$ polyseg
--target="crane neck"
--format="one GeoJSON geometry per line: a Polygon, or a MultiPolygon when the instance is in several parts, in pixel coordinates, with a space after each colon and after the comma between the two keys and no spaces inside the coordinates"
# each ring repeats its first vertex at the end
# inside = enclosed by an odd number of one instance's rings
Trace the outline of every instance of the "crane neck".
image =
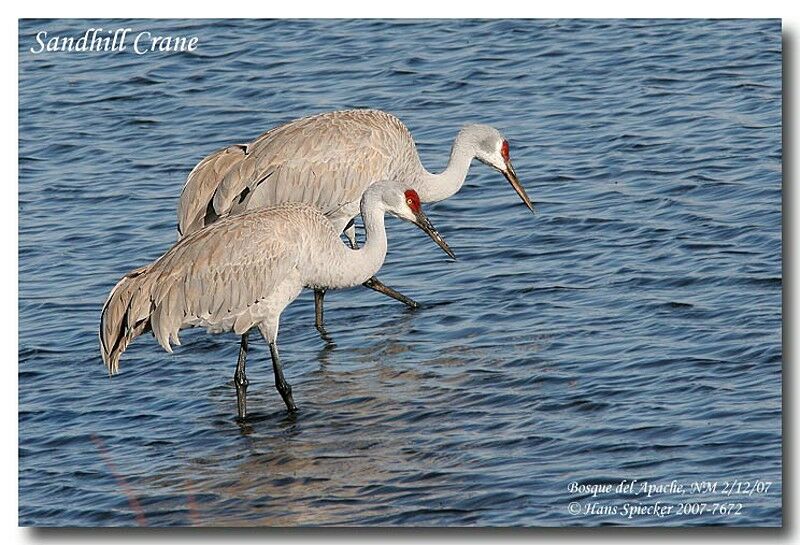
{"type": "Polygon", "coordinates": [[[361,202],[361,213],[365,229],[366,239],[365,243],[357,250],[346,248],[342,245],[346,254],[346,258],[343,262],[343,269],[341,279],[343,286],[353,286],[363,283],[377,273],[383,264],[387,251],[388,244],[385,226],[385,205],[371,195],[367,195],[361,202]]]}
{"type": "Polygon", "coordinates": [[[435,202],[449,198],[460,190],[464,183],[472,161],[476,154],[475,146],[467,134],[462,130],[455,139],[451,151],[447,167],[442,173],[434,174],[424,169],[416,188],[422,202],[435,202]]]}

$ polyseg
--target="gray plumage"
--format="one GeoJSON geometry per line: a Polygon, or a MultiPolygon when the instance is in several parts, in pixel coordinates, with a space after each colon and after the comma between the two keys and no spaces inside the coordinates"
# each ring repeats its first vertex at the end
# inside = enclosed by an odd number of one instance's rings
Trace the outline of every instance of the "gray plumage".
{"type": "Polygon", "coordinates": [[[208,208],[214,196],[218,181],[223,179],[235,164],[239,163],[247,152],[247,145],[233,145],[218,151],[203,159],[190,173],[181,194],[181,200],[179,204],[179,221],[178,225],[179,237],[191,233],[200,229],[206,224],[216,220],[219,216],[208,208]]]}
{"type": "MultiPolygon", "coordinates": [[[[418,193],[422,202],[434,202],[451,196],[462,187],[472,159],[476,158],[509,176],[513,169],[507,155],[507,142],[497,130],[485,125],[468,125],[462,129],[455,141],[447,169],[442,174],[431,174],[422,165],[413,139],[407,127],[395,116],[379,110],[347,110],[324,113],[296,120],[268,131],[249,144],[225,148],[202,160],[191,172],[183,189],[178,208],[179,235],[184,236],[213,222],[219,217],[288,202],[303,202],[317,206],[341,231],[358,212],[358,203],[366,188],[375,181],[385,179],[402,181],[418,193]],[[506,156],[501,153],[505,142],[506,156]]],[[[511,183],[530,208],[530,201],[517,181],[511,183]]]]}
{"type": "Polygon", "coordinates": [[[388,249],[383,217],[386,211],[417,224],[449,252],[419,208],[416,193],[403,195],[406,187],[397,182],[385,181],[372,186],[361,199],[361,210],[367,232],[367,242],[361,249],[353,250],[342,244],[336,227],[317,208],[305,203],[288,203],[220,219],[206,228],[187,235],[155,262],[125,275],[110,293],[102,312],[100,330],[100,347],[103,360],[111,373],[117,372],[120,356],[135,337],[151,329],[163,349],[171,353],[171,344],[180,345],[178,333],[181,328],[201,326],[212,332],[232,331],[242,334],[257,326],[269,344],[276,341],[280,313],[305,288],[340,288],[358,285],[372,276],[382,264],[388,249]]]}

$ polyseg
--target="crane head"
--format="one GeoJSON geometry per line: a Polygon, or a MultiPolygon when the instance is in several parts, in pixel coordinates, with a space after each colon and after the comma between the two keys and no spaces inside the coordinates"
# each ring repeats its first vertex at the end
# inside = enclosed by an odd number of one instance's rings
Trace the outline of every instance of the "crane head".
{"type": "Polygon", "coordinates": [[[407,187],[403,182],[388,179],[373,183],[363,194],[361,204],[362,216],[366,217],[371,207],[378,207],[383,211],[414,224],[423,231],[451,258],[456,259],[455,255],[422,210],[420,197],[416,191],[407,187]]]}
{"type": "Polygon", "coordinates": [[[424,232],[452,259],[457,259],[454,253],[449,247],[437,230],[434,227],[422,210],[420,198],[414,189],[408,189],[404,191],[405,204],[412,216],[403,218],[410,221],[424,232]]]}
{"type": "Polygon", "coordinates": [[[510,157],[510,147],[508,142],[498,130],[486,125],[469,125],[461,132],[471,135],[474,141],[475,157],[482,162],[502,173],[512,187],[528,208],[533,212],[533,205],[525,190],[521,184],[513,167],[510,157]]]}
{"type": "Polygon", "coordinates": [[[397,182],[384,182],[386,185],[383,195],[383,199],[386,211],[415,225],[428,235],[447,255],[456,260],[455,255],[422,210],[421,203],[419,196],[414,189],[406,189],[401,192],[397,190],[401,187],[397,182]]]}

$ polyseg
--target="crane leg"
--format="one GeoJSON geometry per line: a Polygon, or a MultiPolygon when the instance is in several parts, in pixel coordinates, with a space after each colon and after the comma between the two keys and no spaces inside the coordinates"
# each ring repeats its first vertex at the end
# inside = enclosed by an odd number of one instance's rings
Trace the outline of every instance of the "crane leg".
{"type": "Polygon", "coordinates": [[[236,369],[234,375],[234,383],[236,388],[238,416],[241,421],[246,417],[246,392],[249,382],[245,373],[246,360],[248,348],[248,338],[249,332],[245,332],[241,338],[240,350],[236,369]]]}
{"type": "Polygon", "coordinates": [[[324,329],[324,317],[323,302],[326,289],[322,288],[318,288],[314,290],[315,304],[315,326],[317,330],[321,333],[326,333],[324,329]]]}
{"type": "Polygon", "coordinates": [[[323,302],[326,288],[314,289],[315,301],[315,326],[323,340],[328,343],[333,343],[332,339],[328,333],[324,326],[324,317],[323,302]]]}
{"type": "Polygon", "coordinates": [[[353,217],[347,225],[343,231],[345,235],[349,242],[352,249],[358,249],[359,247],[356,236],[355,221],[353,217]]]}
{"type": "Polygon", "coordinates": [[[293,399],[291,386],[285,380],[281,363],[276,343],[270,341],[269,346],[273,364],[273,369],[275,377],[275,384],[277,389],[285,403],[289,412],[295,412],[297,407],[293,399]]]}
{"type": "Polygon", "coordinates": [[[395,299],[396,300],[405,304],[413,309],[419,308],[420,305],[416,302],[384,284],[375,277],[373,276],[362,284],[366,287],[395,299]]]}

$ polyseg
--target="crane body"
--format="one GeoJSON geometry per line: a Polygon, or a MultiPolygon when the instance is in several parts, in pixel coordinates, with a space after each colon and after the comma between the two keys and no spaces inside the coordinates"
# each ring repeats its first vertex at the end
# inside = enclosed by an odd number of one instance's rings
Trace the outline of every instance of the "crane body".
{"type": "MultiPolygon", "coordinates": [[[[178,208],[178,236],[184,236],[214,222],[221,217],[287,202],[303,202],[314,205],[328,217],[337,231],[345,233],[352,247],[357,247],[353,219],[358,215],[360,198],[369,186],[379,180],[397,180],[415,190],[423,203],[437,202],[453,195],[462,187],[473,159],[477,159],[502,173],[529,209],[533,210],[531,202],[517,177],[510,160],[508,141],[495,129],[486,125],[466,125],[459,132],[453,144],[447,168],[439,174],[429,173],[422,164],[410,131],[398,118],[386,112],[366,109],[327,112],[295,120],[268,131],[250,143],[227,147],[205,158],[192,170],[182,191],[178,208]]],[[[363,284],[415,308],[419,304],[372,277],[363,284]]],[[[315,291],[316,326],[323,333],[322,312],[324,289],[315,291]]]]}
{"type": "Polygon", "coordinates": [[[239,418],[246,417],[246,387],[245,361],[248,347],[246,333],[256,327],[270,347],[276,386],[289,411],[296,409],[291,389],[284,377],[276,342],[281,312],[307,287],[317,289],[344,288],[359,285],[373,276],[383,264],[387,250],[384,214],[388,212],[415,224],[428,234],[450,256],[455,257],[422,211],[417,193],[397,181],[383,181],[370,186],[360,199],[360,208],[366,231],[366,243],[359,249],[351,249],[341,242],[339,228],[316,207],[306,203],[288,203],[222,218],[210,225],[185,236],[155,262],[126,274],[112,290],[103,308],[99,334],[101,355],[110,373],[118,372],[120,356],[135,337],[150,330],[165,351],[172,352],[172,344],[180,345],[179,329],[202,326],[212,333],[231,331],[243,336],[235,377],[239,418]]]}

